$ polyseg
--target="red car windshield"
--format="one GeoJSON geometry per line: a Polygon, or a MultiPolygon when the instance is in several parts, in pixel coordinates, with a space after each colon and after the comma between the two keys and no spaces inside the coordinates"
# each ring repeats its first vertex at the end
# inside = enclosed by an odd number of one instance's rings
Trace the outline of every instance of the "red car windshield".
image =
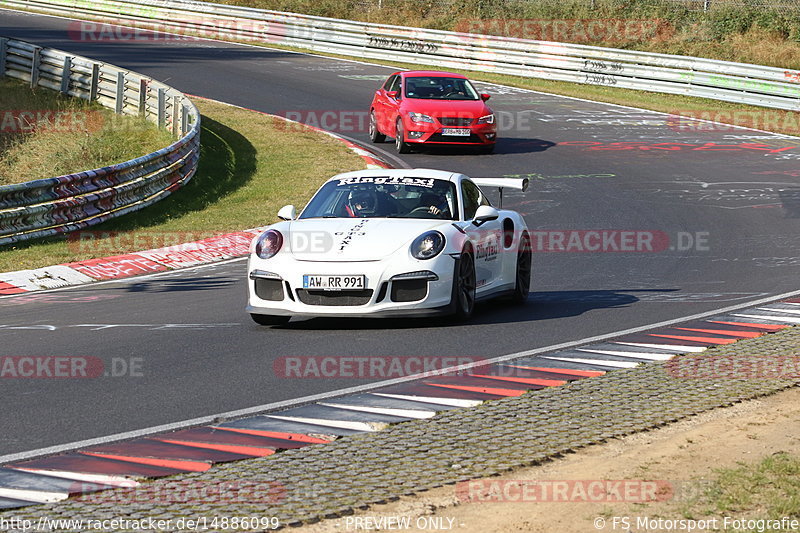
{"type": "Polygon", "coordinates": [[[477,100],[480,98],[479,94],[468,80],[463,78],[424,76],[419,77],[409,77],[405,78],[405,97],[413,99],[460,100],[477,100]]]}

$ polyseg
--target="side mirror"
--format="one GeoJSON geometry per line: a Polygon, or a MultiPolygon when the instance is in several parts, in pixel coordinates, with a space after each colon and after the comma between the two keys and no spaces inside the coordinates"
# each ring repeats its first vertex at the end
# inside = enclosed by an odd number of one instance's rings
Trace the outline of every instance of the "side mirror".
{"type": "Polygon", "coordinates": [[[389,91],[386,93],[389,98],[396,99],[399,97],[399,91],[389,91]]]}
{"type": "Polygon", "coordinates": [[[491,97],[491,95],[486,93],[481,93],[480,96],[481,100],[486,101],[490,99],[491,97]]]}
{"type": "Polygon", "coordinates": [[[294,205],[286,205],[279,210],[277,215],[279,219],[286,220],[294,220],[296,217],[296,210],[294,205]]]}
{"type": "Polygon", "coordinates": [[[487,205],[479,206],[473,218],[473,222],[477,227],[488,221],[495,220],[499,218],[499,213],[497,209],[491,206],[487,205]]]}

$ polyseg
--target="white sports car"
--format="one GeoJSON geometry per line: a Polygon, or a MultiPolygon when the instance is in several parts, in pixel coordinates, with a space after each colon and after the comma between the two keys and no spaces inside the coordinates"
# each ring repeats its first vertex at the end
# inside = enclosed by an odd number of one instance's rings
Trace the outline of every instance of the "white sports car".
{"type": "Polygon", "coordinates": [[[255,322],[264,325],[286,324],[292,316],[363,316],[451,314],[464,321],[471,316],[475,301],[508,294],[517,303],[526,301],[531,277],[531,254],[530,237],[524,219],[515,211],[493,208],[480,187],[499,187],[502,205],[502,188],[526,189],[527,179],[499,178],[472,179],[462,174],[428,169],[378,170],[348,172],[331,177],[316,193],[298,217],[294,206],[284,206],[277,215],[283,220],[271,226],[252,242],[248,264],[249,312],[255,322]]]}

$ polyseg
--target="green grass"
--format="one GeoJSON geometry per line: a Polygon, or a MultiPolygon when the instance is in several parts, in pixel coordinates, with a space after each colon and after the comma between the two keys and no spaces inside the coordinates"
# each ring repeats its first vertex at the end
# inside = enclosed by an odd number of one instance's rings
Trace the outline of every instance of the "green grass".
{"type": "MultiPolygon", "coordinates": [[[[683,502],[670,504],[668,509],[660,509],[660,514],[673,518],[680,516],[689,519],[700,520],[716,518],[719,529],[723,530],[723,518],[728,517],[735,520],[779,520],[783,517],[800,520],[800,457],[783,452],[779,452],[752,463],[740,463],[734,468],[717,469],[713,478],[706,484],[707,488],[695,497],[683,502]]],[[[791,531],[791,529],[761,527],[755,524],[755,528],[743,528],[747,531],[791,531]]],[[[728,524],[726,530],[733,531],[733,524],[728,524]]]]}
{"type": "Polygon", "coordinates": [[[337,140],[306,128],[288,127],[282,120],[259,113],[205,100],[194,100],[202,115],[201,160],[196,176],[183,188],[153,206],[90,228],[94,236],[91,247],[78,246],[77,241],[62,237],[22,243],[0,249],[0,272],[39,267],[169,245],[268,224],[276,220],[277,210],[285,204],[303,205],[324,180],[337,173],[364,168],[364,161],[337,140]]]}
{"type": "Polygon", "coordinates": [[[119,116],[95,103],[76,98],[65,97],[54,91],[45,89],[33,90],[26,84],[9,78],[0,78],[0,92],[3,96],[0,110],[0,185],[24,182],[98,168],[132,159],[166,147],[174,141],[173,135],[138,117],[119,116]]]}

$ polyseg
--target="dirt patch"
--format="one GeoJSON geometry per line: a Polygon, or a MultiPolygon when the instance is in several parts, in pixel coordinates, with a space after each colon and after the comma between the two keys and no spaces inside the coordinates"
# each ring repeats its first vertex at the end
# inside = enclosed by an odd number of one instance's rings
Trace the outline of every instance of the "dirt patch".
{"type": "Polygon", "coordinates": [[[794,388],[778,394],[716,410],[655,430],[595,445],[540,466],[517,469],[505,475],[484,480],[482,484],[447,486],[356,513],[352,516],[329,520],[294,530],[310,533],[354,531],[400,531],[531,532],[588,533],[592,532],[689,531],[688,523],[670,522],[685,519],[684,506],[704,491],[715,477],[715,469],[736,467],[738,463],[751,463],[778,451],[800,456],[800,389],[794,388]],[[656,502],[641,503],[641,496],[656,495],[656,502]]]}

